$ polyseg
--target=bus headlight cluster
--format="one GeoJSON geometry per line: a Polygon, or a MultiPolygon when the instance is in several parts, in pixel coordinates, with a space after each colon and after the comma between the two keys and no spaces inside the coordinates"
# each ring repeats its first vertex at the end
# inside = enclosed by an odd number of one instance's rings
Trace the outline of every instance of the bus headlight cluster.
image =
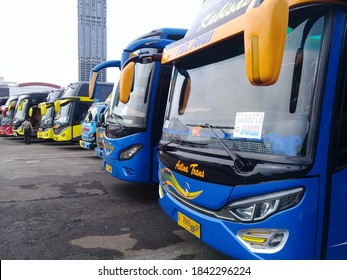
{"type": "Polygon", "coordinates": [[[235,219],[240,222],[257,222],[265,219],[274,214],[289,208],[293,207],[299,203],[303,196],[304,190],[303,186],[298,188],[272,193],[239,200],[231,203],[226,206],[225,210],[235,219]]]}
{"type": "Polygon", "coordinates": [[[120,153],[119,160],[128,160],[135,156],[135,155],[142,147],[142,145],[140,144],[138,144],[131,146],[120,153]]]}

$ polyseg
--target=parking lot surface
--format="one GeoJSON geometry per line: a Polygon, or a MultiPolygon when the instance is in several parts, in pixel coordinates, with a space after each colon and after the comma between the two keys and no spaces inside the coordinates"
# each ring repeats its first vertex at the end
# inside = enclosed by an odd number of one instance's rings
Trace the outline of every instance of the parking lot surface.
{"type": "Polygon", "coordinates": [[[31,145],[25,145],[22,138],[0,137],[0,223],[1,227],[0,240],[0,260],[23,260],[27,259],[40,260],[70,260],[74,259],[85,260],[130,259],[154,260],[217,259],[228,259],[227,257],[204,244],[198,239],[174,223],[159,206],[157,187],[125,183],[110,176],[102,167],[102,161],[92,153],[76,145],[53,142],[43,142],[33,138],[31,145]]]}

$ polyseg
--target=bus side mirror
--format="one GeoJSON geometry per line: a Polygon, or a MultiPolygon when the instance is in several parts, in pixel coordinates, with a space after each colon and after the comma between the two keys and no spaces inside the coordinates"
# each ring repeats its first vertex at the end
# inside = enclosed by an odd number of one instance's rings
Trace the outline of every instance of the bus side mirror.
{"type": "Polygon", "coordinates": [[[101,113],[96,125],[98,127],[100,127],[105,121],[105,114],[103,113],[101,113]]]}
{"type": "Polygon", "coordinates": [[[10,111],[13,105],[12,101],[11,101],[7,109],[9,111],[10,111]]]}
{"type": "Polygon", "coordinates": [[[41,115],[45,115],[47,110],[47,105],[45,104],[41,106],[40,111],[41,111],[41,115]]]}
{"type": "Polygon", "coordinates": [[[133,84],[135,68],[135,63],[133,62],[129,62],[122,70],[120,76],[120,101],[125,104],[128,102],[133,84]]]}
{"type": "Polygon", "coordinates": [[[87,116],[89,116],[87,118],[89,123],[90,122],[92,121],[92,117],[93,117],[91,112],[89,112],[87,116]]]}
{"type": "Polygon", "coordinates": [[[98,78],[99,72],[93,72],[90,79],[89,84],[89,98],[92,98],[93,96],[94,91],[95,89],[97,78],[98,78]]]}
{"type": "Polygon", "coordinates": [[[182,85],[181,90],[179,102],[178,114],[182,116],[185,112],[189,98],[191,89],[191,82],[190,77],[185,77],[185,78],[182,85]]]}
{"type": "Polygon", "coordinates": [[[54,108],[55,112],[59,112],[60,108],[60,101],[55,101],[54,104],[54,108]]]}
{"type": "Polygon", "coordinates": [[[28,117],[32,117],[33,113],[33,108],[30,108],[29,111],[28,115],[30,116],[28,117]]]}
{"type": "Polygon", "coordinates": [[[285,45],[288,24],[289,12],[289,8],[287,0],[264,0],[259,7],[251,8],[246,12],[245,27],[244,33],[246,69],[248,78],[251,83],[255,85],[273,85],[278,79],[280,73],[285,45]]]}
{"type": "Polygon", "coordinates": [[[25,101],[21,101],[18,107],[18,110],[21,111],[22,111],[23,106],[23,102],[25,101]]]}

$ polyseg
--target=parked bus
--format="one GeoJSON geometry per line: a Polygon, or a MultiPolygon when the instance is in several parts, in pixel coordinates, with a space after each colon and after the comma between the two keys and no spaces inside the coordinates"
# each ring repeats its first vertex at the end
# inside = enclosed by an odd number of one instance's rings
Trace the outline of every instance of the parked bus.
{"type": "Polygon", "coordinates": [[[184,39],[166,47],[163,54],[163,62],[174,63],[172,82],[159,151],[160,205],[175,222],[214,248],[236,259],[347,259],[347,225],[344,221],[347,210],[347,136],[346,132],[347,116],[347,7],[345,1],[274,0],[254,1],[220,1],[206,0],[196,20],[184,39]]]}
{"type": "Polygon", "coordinates": [[[95,155],[102,159],[103,159],[104,155],[104,143],[105,119],[107,119],[107,115],[109,110],[109,104],[108,104],[105,109],[104,112],[102,112],[96,125],[96,146],[94,150],[95,151],[95,155]]]}
{"type": "MultiPolygon", "coordinates": [[[[94,100],[89,97],[89,82],[79,82],[72,85],[64,92],[63,96],[54,103],[56,115],[53,126],[53,140],[61,142],[77,142],[78,144],[81,137],[82,131],[82,127],[81,123],[86,113],[94,100]],[[73,92],[83,92],[77,95],[73,92]]],[[[114,84],[110,83],[98,83],[98,91],[99,97],[105,100],[112,90],[114,84]]]]}
{"type": "Polygon", "coordinates": [[[12,136],[12,122],[18,98],[18,95],[13,95],[8,98],[8,99],[5,104],[0,107],[1,114],[0,127],[0,135],[8,136],[12,136]]]}
{"type": "Polygon", "coordinates": [[[80,146],[85,149],[92,150],[97,147],[97,125],[100,121],[100,117],[105,111],[108,105],[109,101],[111,97],[111,92],[105,102],[98,102],[97,86],[97,81],[99,73],[102,69],[109,68],[120,68],[120,60],[111,60],[109,61],[105,61],[99,64],[93,68],[90,74],[89,89],[89,97],[94,99],[94,103],[90,107],[82,123],[82,133],[80,142],[80,146]],[[93,98],[97,97],[96,99],[93,98]]]}
{"type": "Polygon", "coordinates": [[[45,101],[50,91],[43,91],[41,92],[32,92],[19,95],[14,114],[13,118],[12,123],[13,136],[21,137],[24,136],[24,131],[21,126],[25,119],[29,118],[31,123],[33,127],[33,131],[31,133],[31,137],[36,137],[38,129],[40,116],[41,112],[39,108],[39,104],[45,101]]]}
{"type": "Polygon", "coordinates": [[[168,44],[183,37],[186,31],[185,29],[164,28],[153,31],[138,38],[129,44],[123,51],[120,84],[124,86],[122,95],[119,91],[122,87],[115,87],[113,92],[104,126],[104,137],[103,141],[104,147],[104,168],[113,176],[123,181],[143,183],[158,183],[158,164],[156,150],[159,141],[172,68],[172,65],[161,65],[160,61],[163,48],[168,44]],[[122,79],[129,75],[132,77],[122,79]],[[151,56],[151,60],[146,59],[151,56]]]}
{"type": "Polygon", "coordinates": [[[84,120],[82,122],[82,133],[80,142],[80,146],[88,150],[93,150],[96,146],[96,137],[97,123],[100,119],[101,114],[104,113],[105,110],[107,106],[107,102],[94,102],[89,108],[87,113],[85,116],[84,120]]]}
{"type": "Polygon", "coordinates": [[[64,94],[65,88],[60,88],[62,89],[56,89],[51,91],[47,98],[47,101],[40,104],[41,115],[37,134],[37,138],[46,140],[50,140],[53,139],[53,123],[55,115],[54,106],[54,102],[64,94]]]}

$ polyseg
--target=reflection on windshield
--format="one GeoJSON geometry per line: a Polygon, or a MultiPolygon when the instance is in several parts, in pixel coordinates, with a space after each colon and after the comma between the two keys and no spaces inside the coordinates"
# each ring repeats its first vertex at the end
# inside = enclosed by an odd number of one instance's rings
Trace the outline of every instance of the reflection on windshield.
{"type": "Polygon", "coordinates": [[[85,122],[96,121],[97,114],[100,107],[101,106],[91,106],[88,110],[88,111],[83,121],[85,122]]]}
{"type": "Polygon", "coordinates": [[[148,104],[150,96],[150,89],[149,89],[153,71],[154,63],[148,64],[141,64],[137,63],[135,67],[135,79],[134,83],[133,90],[130,95],[128,103],[126,104],[119,102],[119,89],[116,89],[116,91],[113,95],[114,99],[111,104],[111,111],[109,117],[109,121],[116,124],[119,123],[126,126],[143,127],[147,126],[147,116],[148,104]]]}
{"type": "Polygon", "coordinates": [[[63,94],[63,97],[68,97],[75,96],[77,95],[77,91],[79,87],[78,88],[78,84],[72,84],[68,86],[63,94]]]}
{"type": "Polygon", "coordinates": [[[40,126],[51,125],[52,125],[54,113],[54,106],[49,106],[51,107],[47,107],[46,112],[46,114],[45,115],[41,115],[40,126]]]}
{"type": "Polygon", "coordinates": [[[16,109],[15,116],[14,114],[14,119],[23,120],[24,120],[27,114],[29,108],[28,107],[29,101],[28,99],[24,99],[19,102],[18,103],[16,109]],[[21,107],[21,109],[19,105],[23,105],[21,107]]]}
{"type": "Polygon", "coordinates": [[[205,148],[224,149],[218,138],[222,139],[224,144],[233,151],[248,153],[247,157],[252,157],[252,153],[292,157],[305,157],[307,149],[304,145],[310,126],[309,119],[314,81],[324,23],[324,17],[318,17],[312,22],[304,18],[302,23],[294,26],[287,35],[286,47],[280,77],[275,85],[263,87],[252,86],[246,76],[244,52],[242,48],[237,49],[241,43],[237,46],[230,45],[226,48],[217,51],[206,59],[208,64],[203,65],[204,61],[199,60],[200,65],[187,62],[177,63],[174,75],[175,81],[170,105],[166,113],[167,117],[164,126],[162,140],[171,141],[181,141],[184,146],[184,141],[207,144],[205,148]],[[294,111],[291,107],[293,101],[292,86],[294,67],[297,51],[301,46],[304,52],[301,80],[294,111]],[[189,79],[189,95],[184,95],[187,79],[189,79]],[[303,28],[309,28],[309,34],[305,33],[303,28]],[[182,106],[183,100],[187,100],[186,106],[182,106]],[[211,126],[215,132],[211,132],[211,126]]]}
{"type": "Polygon", "coordinates": [[[7,116],[5,117],[4,117],[1,119],[0,126],[4,126],[12,123],[12,118],[11,118],[7,116]]]}
{"type": "Polygon", "coordinates": [[[57,115],[55,121],[54,119],[54,123],[67,124],[69,123],[70,111],[70,107],[71,109],[72,104],[70,101],[69,103],[61,105],[60,110],[57,115]]]}

